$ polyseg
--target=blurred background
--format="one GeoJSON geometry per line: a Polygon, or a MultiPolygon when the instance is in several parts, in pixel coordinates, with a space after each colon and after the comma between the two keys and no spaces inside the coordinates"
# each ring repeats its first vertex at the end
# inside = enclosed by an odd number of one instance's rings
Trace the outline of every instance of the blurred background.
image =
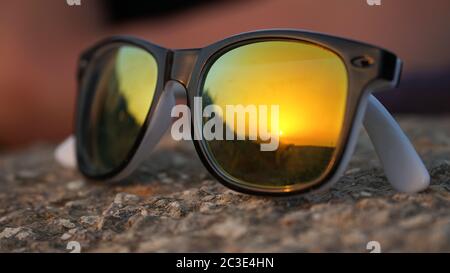
{"type": "Polygon", "coordinates": [[[108,35],[121,34],[135,35],[166,47],[177,48],[202,47],[231,35],[246,31],[269,28],[296,28],[322,32],[363,41],[384,47],[398,54],[405,62],[403,78],[400,88],[377,95],[392,112],[428,115],[442,115],[450,112],[450,0],[381,0],[381,6],[369,6],[366,0],[171,0],[158,1],[81,0],[81,6],[69,6],[66,0],[12,0],[2,2],[0,13],[0,150],[16,149],[39,142],[57,142],[72,132],[76,93],[75,69],[79,52],[108,35]]]}

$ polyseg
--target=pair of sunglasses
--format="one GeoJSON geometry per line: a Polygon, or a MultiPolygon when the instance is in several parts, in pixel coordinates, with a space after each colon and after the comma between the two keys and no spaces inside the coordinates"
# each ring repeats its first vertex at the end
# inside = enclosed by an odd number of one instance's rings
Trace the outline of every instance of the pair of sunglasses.
{"type": "MultiPolygon", "coordinates": [[[[428,172],[414,148],[390,114],[370,92],[397,87],[402,67],[402,61],[391,52],[372,45],[318,33],[284,29],[277,29],[243,33],[223,40],[203,48],[174,50],[164,48],[136,38],[123,36],[106,39],[84,52],[80,58],[78,72],[79,92],[76,111],[76,134],[65,142],[56,152],[57,159],[66,166],[76,166],[87,179],[115,181],[128,177],[145,159],[172,123],[171,111],[175,105],[175,89],[183,89],[187,96],[187,106],[191,110],[190,129],[197,153],[207,169],[225,186],[244,193],[272,195],[298,194],[328,187],[339,179],[346,167],[353,152],[361,125],[365,126],[383,166],[388,179],[395,189],[404,192],[416,192],[426,188],[430,180],[428,172]],[[202,128],[209,120],[201,113],[210,105],[222,106],[233,105],[278,105],[277,135],[278,147],[272,151],[261,151],[260,146],[264,141],[257,137],[252,138],[248,129],[236,139],[228,140],[197,138],[203,134],[202,128]],[[201,104],[195,104],[195,98],[201,98],[201,104]],[[195,121],[194,115],[203,117],[195,121]]],[[[229,120],[215,112],[221,122],[215,127],[236,134],[229,120]]]]}

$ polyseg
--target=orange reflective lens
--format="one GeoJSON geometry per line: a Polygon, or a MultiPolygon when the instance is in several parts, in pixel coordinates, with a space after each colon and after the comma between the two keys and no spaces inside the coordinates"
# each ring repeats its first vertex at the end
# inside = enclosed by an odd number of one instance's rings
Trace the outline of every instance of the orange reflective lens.
{"type": "Polygon", "coordinates": [[[82,155],[84,160],[91,173],[98,175],[109,172],[116,168],[126,160],[134,145],[143,127],[152,102],[156,87],[158,72],[157,63],[154,57],[146,51],[134,46],[122,45],[104,49],[92,64],[90,76],[86,79],[84,92],[89,92],[91,97],[87,99],[90,103],[85,114],[86,121],[84,121],[81,129],[82,155]]]}
{"type": "MultiPolygon", "coordinates": [[[[314,44],[298,41],[280,40],[256,42],[234,48],[217,58],[210,67],[203,84],[202,98],[204,107],[211,104],[217,105],[224,109],[229,105],[256,106],[268,106],[278,105],[278,117],[275,123],[271,122],[272,116],[268,113],[267,126],[273,136],[277,135],[279,142],[277,149],[272,151],[260,151],[262,138],[251,135],[250,128],[246,128],[245,134],[246,140],[214,140],[206,141],[206,147],[211,157],[220,168],[223,173],[239,183],[251,186],[281,188],[288,190],[294,186],[297,188],[309,186],[325,174],[333,159],[342,131],[348,88],[348,77],[345,65],[339,56],[330,50],[314,44]],[[277,131],[273,132],[274,127],[277,131]]],[[[225,110],[222,119],[224,129],[233,131],[236,126],[230,123],[225,110]]],[[[245,116],[246,126],[250,127],[249,116],[245,116]]],[[[258,127],[263,126],[258,118],[258,127]]]]}

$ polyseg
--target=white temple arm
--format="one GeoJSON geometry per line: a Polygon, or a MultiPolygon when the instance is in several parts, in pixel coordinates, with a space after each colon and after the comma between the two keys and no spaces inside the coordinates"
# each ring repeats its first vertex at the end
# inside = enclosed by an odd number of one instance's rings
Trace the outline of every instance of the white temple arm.
{"type": "Polygon", "coordinates": [[[370,95],[364,120],[364,126],[372,142],[376,152],[383,166],[384,171],[388,180],[396,190],[409,193],[421,191],[429,185],[430,176],[421,159],[418,155],[411,143],[390,113],[386,109],[374,96],[370,95]]]}
{"type": "MultiPolygon", "coordinates": [[[[374,96],[370,94],[364,120],[364,125],[379,157],[388,180],[396,190],[409,193],[421,191],[429,185],[430,177],[426,168],[407,137],[394,119],[385,108],[374,96]]],[[[72,168],[76,168],[75,145],[75,137],[71,136],[59,145],[55,153],[56,160],[65,167],[72,168]]]]}

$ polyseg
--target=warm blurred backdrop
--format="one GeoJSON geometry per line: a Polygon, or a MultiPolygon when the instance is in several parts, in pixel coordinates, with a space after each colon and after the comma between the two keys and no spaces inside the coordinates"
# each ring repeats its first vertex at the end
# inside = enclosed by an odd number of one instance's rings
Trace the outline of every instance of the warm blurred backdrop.
{"type": "Polygon", "coordinates": [[[37,142],[59,141],[72,131],[74,105],[76,96],[75,66],[79,52],[101,38],[113,34],[126,34],[135,35],[170,48],[201,47],[230,35],[251,30],[269,28],[297,28],[323,32],[364,41],[390,49],[404,59],[405,65],[401,89],[378,95],[391,110],[397,112],[428,114],[450,113],[450,0],[381,0],[382,6],[368,6],[365,0],[206,0],[187,1],[183,0],[169,0],[159,1],[81,0],[81,6],[68,6],[65,0],[13,0],[1,2],[0,19],[0,149],[21,147],[37,142]]]}

